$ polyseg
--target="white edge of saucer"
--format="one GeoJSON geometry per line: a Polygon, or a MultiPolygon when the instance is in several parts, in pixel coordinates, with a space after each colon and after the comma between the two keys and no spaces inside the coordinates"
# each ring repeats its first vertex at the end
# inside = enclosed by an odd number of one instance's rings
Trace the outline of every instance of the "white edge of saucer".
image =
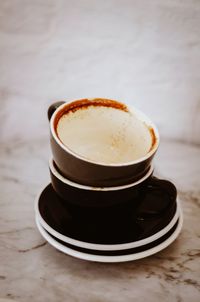
{"type": "Polygon", "coordinates": [[[61,234],[48,225],[42,217],[40,213],[38,205],[39,199],[41,194],[44,189],[44,186],[43,189],[40,191],[35,200],[35,211],[36,215],[38,218],[40,223],[43,227],[45,230],[58,239],[69,244],[79,247],[87,249],[99,250],[104,251],[109,251],[124,250],[132,248],[139,247],[143,245],[145,245],[154,241],[165,235],[175,224],[179,216],[180,208],[180,203],[178,197],[177,200],[177,207],[176,212],[174,216],[168,225],[158,232],[151,236],[144,239],[128,243],[120,244],[98,244],[85,242],[74,239],[71,238],[61,234]]]}
{"type": "Polygon", "coordinates": [[[124,262],[136,260],[144,258],[154,254],[164,249],[172,243],[178,236],[179,235],[182,228],[183,222],[183,215],[181,210],[180,208],[180,213],[179,220],[178,224],[174,232],[164,241],[156,246],[145,251],[127,255],[115,256],[110,256],[94,255],[77,251],[70,248],[64,246],[51,237],[40,224],[38,217],[36,215],[36,223],[39,231],[44,238],[44,239],[48,241],[50,245],[51,245],[60,251],[71,256],[84,260],[97,262],[110,263],[124,262]]]}

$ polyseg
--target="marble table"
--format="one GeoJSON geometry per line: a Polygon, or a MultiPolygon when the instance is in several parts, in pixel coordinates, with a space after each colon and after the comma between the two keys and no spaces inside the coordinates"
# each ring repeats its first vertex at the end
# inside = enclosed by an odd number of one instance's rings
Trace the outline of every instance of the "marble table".
{"type": "Polygon", "coordinates": [[[59,302],[63,301],[72,302],[109,302],[134,301],[141,302],[145,301],[152,302],[159,301],[194,302],[200,301],[200,230],[199,226],[200,212],[200,148],[182,143],[169,141],[163,141],[155,160],[156,174],[161,177],[171,179],[177,186],[182,204],[184,215],[184,224],[182,232],[176,241],[170,246],[157,254],[141,260],[116,264],[106,264],[83,261],[61,253],[46,243],[39,233],[35,225],[34,214],[34,199],[42,184],[49,183],[48,160],[50,153],[47,137],[27,142],[18,140],[7,143],[1,144],[0,155],[0,301],[39,302],[59,302]]]}

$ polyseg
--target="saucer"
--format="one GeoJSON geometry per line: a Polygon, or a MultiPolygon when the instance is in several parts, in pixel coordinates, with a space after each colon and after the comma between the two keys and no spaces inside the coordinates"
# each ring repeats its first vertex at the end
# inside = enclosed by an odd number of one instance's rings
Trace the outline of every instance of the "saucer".
{"type": "Polygon", "coordinates": [[[60,251],[71,256],[81,259],[90,261],[114,263],[115,262],[123,262],[136,260],[144,258],[154,254],[164,249],[172,243],[178,236],[181,230],[183,224],[183,220],[182,211],[180,211],[179,219],[169,232],[157,240],[156,240],[148,245],[143,246],[138,248],[118,251],[93,251],[72,246],[57,239],[49,234],[42,226],[39,221],[39,220],[36,214],[36,223],[39,231],[45,240],[51,245],[60,251]]]}
{"type": "MultiPolygon", "coordinates": [[[[88,222],[86,218],[85,220],[79,216],[80,208],[72,208],[62,199],[55,192],[50,184],[49,184],[40,192],[35,202],[35,209],[36,215],[42,227],[48,231],[55,238],[70,245],[82,248],[102,251],[125,250],[134,248],[149,244],[160,238],[169,232],[177,222],[180,211],[180,206],[178,201],[172,201],[168,206],[167,211],[161,215],[143,215],[143,217],[139,216],[130,215],[131,208],[128,208],[129,213],[118,221],[114,228],[108,231],[104,228],[103,218],[105,217],[100,216],[100,224],[98,230],[95,226],[99,224],[94,220],[88,222]]],[[[165,198],[159,202],[164,204],[165,198]]],[[[81,215],[84,216],[84,214],[81,207],[81,215]]],[[[141,209],[145,205],[142,205],[137,208],[141,209]]],[[[120,214],[124,210],[120,208],[120,214]]],[[[90,211],[89,207],[86,211],[90,211]]],[[[110,217],[111,223],[112,225],[112,220],[110,217]]]]}

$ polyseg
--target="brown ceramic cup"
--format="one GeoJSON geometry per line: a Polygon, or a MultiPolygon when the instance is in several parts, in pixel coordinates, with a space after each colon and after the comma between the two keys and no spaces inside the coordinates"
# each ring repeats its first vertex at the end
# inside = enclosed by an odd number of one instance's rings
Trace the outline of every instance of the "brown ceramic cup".
{"type": "Polygon", "coordinates": [[[148,117],[141,112],[120,102],[108,99],[97,98],[95,99],[84,99],[63,103],[64,102],[56,103],[49,107],[48,113],[50,124],[51,147],[55,163],[62,175],[66,178],[80,184],[98,187],[110,187],[124,185],[136,182],[144,176],[148,171],[159,144],[159,136],[157,128],[148,117]]]}
{"type": "Polygon", "coordinates": [[[145,175],[141,179],[136,182],[126,185],[111,187],[95,187],[83,185],[74,182],[64,177],[60,172],[53,159],[49,159],[49,168],[51,179],[51,183],[54,190],[65,202],[65,205],[69,204],[78,206],[83,207],[91,207],[98,208],[111,206],[121,204],[125,205],[129,202],[137,204],[137,202],[141,197],[141,193],[144,189],[151,178],[153,173],[153,166],[151,166],[145,175]]]}

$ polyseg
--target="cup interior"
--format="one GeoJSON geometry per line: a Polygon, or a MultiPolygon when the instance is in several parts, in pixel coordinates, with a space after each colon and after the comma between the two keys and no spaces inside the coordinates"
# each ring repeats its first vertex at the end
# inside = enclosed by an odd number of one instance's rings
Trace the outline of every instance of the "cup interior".
{"type": "Polygon", "coordinates": [[[137,110],[129,107],[117,101],[105,99],[85,99],[67,103],[60,106],[54,113],[51,120],[51,130],[54,137],[61,147],[67,151],[87,161],[105,165],[118,165],[129,164],[133,162],[137,162],[152,155],[158,147],[159,139],[158,131],[153,123],[143,114],[137,110]]]}

